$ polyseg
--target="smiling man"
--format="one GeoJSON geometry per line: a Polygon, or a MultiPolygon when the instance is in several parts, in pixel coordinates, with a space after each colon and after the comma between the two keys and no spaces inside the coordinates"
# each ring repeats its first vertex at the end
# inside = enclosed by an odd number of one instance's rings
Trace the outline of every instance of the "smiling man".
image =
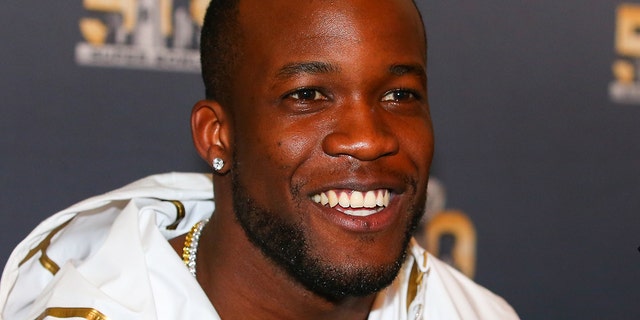
{"type": "Polygon", "coordinates": [[[123,319],[512,319],[518,317],[507,303],[428,254],[412,241],[411,234],[423,212],[429,168],[433,152],[433,137],[426,86],[426,39],[422,18],[411,0],[287,1],[240,0],[234,1],[214,0],[207,12],[201,40],[202,67],[207,99],[196,103],[191,116],[194,143],[200,156],[214,168],[215,211],[209,176],[194,174],[155,175],[113,192],[84,201],[46,220],[15,250],[6,267],[0,290],[1,311],[6,319],[62,318],[123,319]]]}

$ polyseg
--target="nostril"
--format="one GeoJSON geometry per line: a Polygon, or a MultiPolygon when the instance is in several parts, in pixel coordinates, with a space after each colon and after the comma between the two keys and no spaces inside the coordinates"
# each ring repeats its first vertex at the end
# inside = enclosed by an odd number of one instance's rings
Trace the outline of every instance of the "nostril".
{"type": "Polygon", "coordinates": [[[368,132],[364,131],[354,131],[348,132],[333,132],[329,134],[323,139],[322,146],[325,153],[331,156],[349,156],[362,161],[369,161],[397,153],[399,144],[397,138],[391,133],[377,130],[368,132]]]}
{"type": "Polygon", "coordinates": [[[399,144],[398,138],[388,122],[392,120],[387,113],[363,100],[358,99],[354,99],[340,105],[339,110],[322,142],[322,146],[325,153],[333,157],[344,156],[348,156],[361,161],[371,161],[385,156],[394,154],[398,152],[399,144]]]}

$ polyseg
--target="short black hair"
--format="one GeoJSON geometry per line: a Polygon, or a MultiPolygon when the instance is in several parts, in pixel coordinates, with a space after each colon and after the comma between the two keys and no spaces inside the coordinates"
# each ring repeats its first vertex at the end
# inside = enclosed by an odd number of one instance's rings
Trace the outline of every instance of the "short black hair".
{"type": "Polygon", "coordinates": [[[201,33],[200,48],[202,76],[205,88],[205,94],[207,99],[220,101],[226,101],[230,90],[231,74],[241,52],[239,43],[241,35],[239,28],[238,18],[239,12],[239,0],[212,0],[210,3],[206,12],[201,33]]]}

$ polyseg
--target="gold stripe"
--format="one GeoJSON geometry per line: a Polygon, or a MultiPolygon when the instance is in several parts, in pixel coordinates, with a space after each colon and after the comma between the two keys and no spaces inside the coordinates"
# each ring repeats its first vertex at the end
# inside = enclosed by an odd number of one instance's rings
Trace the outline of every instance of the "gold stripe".
{"type": "Polygon", "coordinates": [[[86,319],[91,320],[108,320],[109,318],[105,315],[99,311],[91,308],[48,308],[35,320],[42,320],[49,316],[57,318],[72,318],[77,317],[86,319]]]}
{"type": "Polygon", "coordinates": [[[183,219],[185,216],[185,208],[183,204],[179,201],[175,200],[165,200],[163,201],[168,201],[172,203],[176,206],[177,214],[176,220],[170,225],[165,228],[168,230],[176,230],[179,224],[183,219]]]}
{"type": "Polygon", "coordinates": [[[30,250],[26,257],[19,263],[19,267],[20,266],[37,254],[39,252],[41,252],[41,256],[39,260],[43,267],[54,275],[59,271],[59,266],[52,260],[48,256],[46,252],[51,243],[52,238],[61,230],[69,224],[73,219],[72,218],[52,230],[37,246],[30,250]]]}
{"type": "Polygon", "coordinates": [[[417,266],[417,262],[416,260],[413,264],[409,279],[407,291],[407,298],[406,303],[407,311],[408,311],[411,304],[416,297],[417,295],[418,286],[417,283],[417,279],[419,278],[420,272],[417,266]]]}
{"type": "MultiPolygon", "coordinates": [[[[420,271],[418,267],[418,263],[417,258],[413,264],[409,279],[407,290],[407,298],[406,303],[407,311],[409,311],[409,308],[414,299],[416,298],[418,290],[422,283],[424,276],[424,272],[420,271]]],[[[424,253],[424,266],[426,269],[428,255],[426,251],[424,253]]]]}

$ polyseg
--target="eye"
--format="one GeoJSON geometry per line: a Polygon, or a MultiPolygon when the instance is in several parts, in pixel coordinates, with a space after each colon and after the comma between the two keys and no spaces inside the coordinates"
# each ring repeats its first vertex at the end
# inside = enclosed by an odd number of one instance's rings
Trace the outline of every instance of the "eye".
{"type": "Polygon", "coordinates": [[[413,100],[417,99],[417,95],[412,92],[413,91],[401,89],[397,89],[392,91],[388,92],[383,96],[382,101],[387,102],[399,102],[413,100]]]}
{"type": "Polygon", "coordinates": [[[328,100],[328,98],[323,94],[319,91],[315,89],[306,88],[304,89],[300,89],[293,92],[288,95],[290,98],[304,102],[322,100],[328,100]]]}

